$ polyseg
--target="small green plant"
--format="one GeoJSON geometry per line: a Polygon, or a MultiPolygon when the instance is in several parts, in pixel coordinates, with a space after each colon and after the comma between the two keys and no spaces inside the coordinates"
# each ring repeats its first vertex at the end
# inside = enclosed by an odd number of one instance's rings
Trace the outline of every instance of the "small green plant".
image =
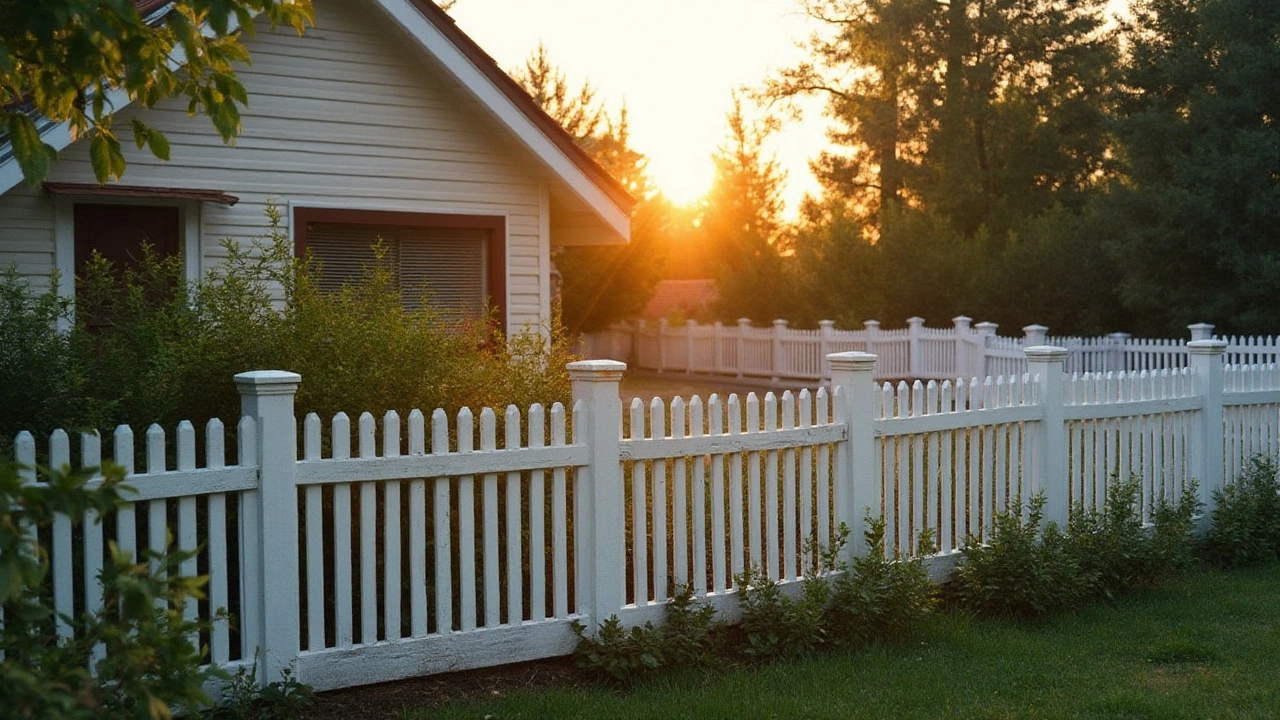
{"type": "Polygon", "coordinates": [[[709,667],[718,660],[722,637],[719,624],[715,618],[715,610],[712,606],[698,603],[692,587],[681,584],[667,603],[664,622],[661,628],[661,648],[665,664],[671,669],[709,667]]]}
{"type": "Polygon", "coordinates": [[[1214,493],[1215,507],[1211,515],[1211,526],[1204,538],[1200,548],[1201,555],[1210,563],[1227,568],[1259,564],[1280,558],[1280,481],[1277,477],[1277,467],[1274,460],[1260,456],[1254,458],[1244,473],[1231,484],[1214,493]]]}
{"type": "Polygon", "coordinates": [[[825,574],[808,573],[803,581],[800,596],[790,596],[779,583],[758,571],[749,569],[735,578],[742,610],[740,629],[745,640],[740,652],[750,659],[764,661],[776,659],[811,656],[825,641],[826,629],[823,620],[831,595],[831,587],[825,574]]]}
{"type": "Polygon", "coordinates": [[[1042,494],[1035,497],[1027,504],[1025,518],[1021,498],[1017,499],[1009,510],[995,513],[990,543],[984,545],[971,536],[962,549],[963,559],[944,591],[947,598],[960,607],[982,615],[1000,616],[1023,620],[1031,619],[1074,606],[1084,597],[1087,586],[1065,536],[1054,523],[1044,524],[1044,498],[1042,494]]]}
{"type": "Polygon", "coordinates": [[[915,557],[887,559],[885,548],[885,524],[883,519],[867,515],[865,537],[868,550],[866,555],[853,559],[851,567],[835,579],[832,599],[826,613],[825,621],[832,644],[861,644],[910,636],[935,609],[935,589],[922,558],[936,552],[931,531],[922,531],[917,546],[919,551],[915,557]]]}
{"type": "Polygon", "coordinates": [[[193,713],[210,701],[201,686],[218,672],[202,664],[202,652],[190,639],[208,630],[208,623],[184,620],[183,606],[200,598],[204,578],[182,577],[179,569],[193,554],[143,552],[137,561],[114,546],[100,576],[103,592],[101,611],[59,616],[53,611],[48,582],[49,559],[37,541],[40,532],[59,514],[82,518],[87,511],[108,513],[120,503],[122,470],[104,467],[101,485],[89,487],[92,471],[41,470],[45,483],[24,484],[14,463],[0,465],[0,600],[4,621],[0,629],[0,645],[5,652],[0,668],[0,691],[7,717],[58,720],[168,719],[174,707],[193,713]],[[58,622],[65,623],[71,632],[57,633],[58,622]]]}
{"type": "Polygon", "coordinates": [[[679,585],[666,606],[663,625],[655,628],[652,623],[626,629],[615,615],[604,622],[595,635],[588,634],[584,625],[575,622],[573,628],[581,640],[573,653],[578,666],[615,683],[629,684],[664,671],[711,666],[718,658],[721,641],[720,626],[715,620],[715,608],[698,602],[691,587],[679,585]]]}
{"type": "Polygon", "coordinates": [[[297,720],[314,703],[315,693],[311,687],[297,680],[290,669],[285,669],[281,680],[274,681],[263,687],[257,680],[253,665],[240,668],[225,688],[222,704],[205,714],[209,720],[297,720]]]}
{"type": "Polygon", "coordinates": [[[574,622],[573,629],[580,639],[574,651],[574,657],[578,666],[601,678],[621,684],[630,684],[655,674],[664,667],[662,633],[649,622],[642,626],[624,627],[617,616],[610,616],[598,629],[594,635],[588,633],[582,623],[574,622]]]}

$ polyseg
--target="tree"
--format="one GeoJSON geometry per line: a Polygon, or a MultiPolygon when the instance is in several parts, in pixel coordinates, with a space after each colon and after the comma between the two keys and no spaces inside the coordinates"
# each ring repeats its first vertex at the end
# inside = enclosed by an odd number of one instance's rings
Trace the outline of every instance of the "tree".
{"type": "MultiPolygon", "coordinates": [[[[146,108],[170,96],[186,96],[189,112],[206,114],[224,141],[230,141],[240,130],[240,107],[248,103],[246,91],[237,79],[234,64],[250,60],[241,32],[252,34],[254,16],[262,12],[273,25],[289,25],[301,33],[315,20],[310,0],[178,0],[157,20],[161,3],[140,3],[154,12],[145,18],[134,0],[14,0],[0,3],[0,122],[26,180],[34,186],[46,177],[56,150],[41,140],[36,121],[39,117],[58,123],[69,121],[73,138],[89,137],[92,166],[99,183],[122,176],[126,164],[112,117],[118,103],[125,100],[146,108]]],[[[163,160],[169,158],[169,143],[160,132],[135,118],[131,126],[134,142],[163,160]]]]}
{"type": "Polygon", "coordinates": [[[638,314],[651,296],[661,271],[670,227],[672,206],[658,191],[647,174],[647,158],[631,147],[625,106],[613,117],[595,97],[595,90],[587,82],[573,89],[564,71],[554,65],[541,43],[522,67],[511,75],[606,171],[610,172],[638,200],[632,215],[630,244],[623,246],[596,246],[564,247],[554,259],[562,275],[561,307],[563,323],[570,334],[594,331],[638,314]]]}
{"type": "Polygon", "coordinates": [[[783,316],[787,284],[783,281],[784,269],[781,251],[784,244],[781,191],[785,176],[775,160],[764,158],[763,143],[778,126],[776,118],[769,117],[753,122],[744,115],[741,99],[735,95],[732,109],[727,115],[727,138],[714,155],[715,173],[712,186],[702,201],[697,234],[715,264],[718,294],[715,311],[723,319],[731,321],[745,316],[759,323],[783,316]]]}
{"type": "Polygon", "coordinates": [[[1131,60],[1126,67],[1116,128],[1124,174],[1097,204],[1098,225],[1108,236],[1122,270],[1121,298],[1140,323],[1134,331],[1182,333],[1188,323],[1208,321],[1229,332],[1280,333],[1280,317],[1274,309],[1280,286],[1280,97],[1275,85],[1280,73],[1280,4],[1266,0],[1145,0],[1134,7],[1131,60]]]}
{"type": "MultiPolygon", "coordinates": [[[[811,59],[781,72],[767,82],[760,96],[785,104],[800,95],[825,94],[833,148],[811,163],[824,188],[824,197],[811,205],[796,243],[796,257],[817,304],[808,313],[846,319],[854,306],[888,319],[922,315],[934,320],[983,312],[1005,297],[1005,274],[1019,277],[1022,254],[1011,249],[1071,240],[1066,232],[1048,232],[1042,217],[1069,223],[1102,187],[1099,178],[1107,170],[1106,93],[1118,52],[1115,38],[1104,26],[1104,0],[806,0],[803,6],[818,28],[807,41],[811,59]],[[807,266],[842,257],[842,267],[807,266]],[[871,244],[875,249],[839,248],[840,244],[871,244]]],[[[1030,322],[1040,309],[1017,303],[1022,322],[1030,322]]]]}

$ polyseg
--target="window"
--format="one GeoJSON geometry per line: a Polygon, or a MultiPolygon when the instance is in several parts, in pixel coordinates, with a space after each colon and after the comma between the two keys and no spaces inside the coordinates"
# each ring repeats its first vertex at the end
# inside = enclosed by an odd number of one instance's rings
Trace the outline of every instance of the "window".
{"type": "Polygon", "coordinates": [[[309,251],[320,263],[320,290],[332,293],[358,278],[376,260],[375,245],[380,241],[384,249],[383,260],[389,267],[405,308],[418,309],[425,300],[432,310],[449,319],[482,318],[486,306],[498,308],[499,318],[504,318],[505,284],[504,221],[501,217],[310,209],[295,210],[295,241],[299,254],[309,251]]]}
{"type": "Polygon", "coordinates": [[[182,223],[180,208],[169,206],[127,205],[79,203],[74,205],[75,273],[81,275],[86,264],[94,252],[101,254],[118,269],[136,266],[142,257],[141,249],[144,242],[150,244],[159,257],[166,257],[179,254],[182,223]]]}

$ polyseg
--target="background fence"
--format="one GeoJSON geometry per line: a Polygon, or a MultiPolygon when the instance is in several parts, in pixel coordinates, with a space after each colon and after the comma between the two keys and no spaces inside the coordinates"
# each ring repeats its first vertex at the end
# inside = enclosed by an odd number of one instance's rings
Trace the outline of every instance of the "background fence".
{"type": "MultiPolygon", "coordinates": [[[[1096,337],[1052,337],[1043,325],[1027,325],[1021,338],[998,336],[996,323],[974,323],[962,315],[948,328],[928,328],[921,317],[908,318],[906,329],[883,330],[879,321],[867,320],[861,330],[839,330],[831,320],[820,321],[818,330],[792,330],[786,320],[775,320],[770,328],[753,328],[750,320],[740,319],[736,325],[700,325],[691,320],[674,326],[661,319],[654,325],[642,320],[583,337],[583,353],[588,356],[614,359],[630,363],[634,369],[708,374],[746,378],[820,382],[832,378],[827,354],[858,350],[878,355],[876,380],[919,379],[936,380],[1021,374],[1028,370],[1023,348],[1047,344],[1067,348],[1066,371],[1081,373],[1135,371],[1186,367],[1189,361],[1183,339],[1135,339],[1125,332],[1096,337]]],[[[1280,338],[1272,337],[1227,337],[1226,362],[1237,365],[1273,363],[1280,360],[1280,338]]],[[[1202,323],[1189,326],[1192,341],[1212,338],[1214,326],[1202,323]]]]}
{"type": "MultiPolygon", "coordinates": [[[[130,550],[174,546],[200,552],[182,571],[209,575],[209,599],[190,610],[208,619],[226,607],[237,622],[217,621],[207,641],[210,662],[233,669],[255,661],[264,680],[291,665],[301,680],[324,689],[565,654],[574,646],[573,620],[591,625],[616,614],[627,624],[659,619],[665,599],[682,583],[730,616],[736,611],[735,577],[751,567],[792,584],[811,566],[810,540],[827,545],[843,522],[852,530],[847,556],[863,553],[864,512],[886,519],[889,553],[911,553],[921,530],[934,532],[947,559],[1017,497],[1044,492],[1048,518],[1064,523],[1073,504],[1097,505],[1115,476],[1140,477],[1144,512],[1196,480],[1205,501],[1254,453],[1275,454],[1280,434],[1280,373],[1275,365],[1224,366],[1224,341],[1199,340],[1182,347],[1185,367],[1067,375],[1068,349],[1038,346],[1023,350],[1028,372],[971,380],[876,384],[877,356],[856,351],[828,355],[831,384],[797,393],[639,401],[624,410],[618,390],[625,365],[605,360],[571,363],[574,407],[445,412],[294,418],[293,396],[300,376],[279,371],[236,375],[243,402],[230,465],[221,423],[207,424],[201,449],[190,423],[180,425],[171,444],[159,426],[147,429],[140,449],[130,428],[119,427],[108,441],[111,459],[128,469],[133,502],[106,517],[62,518],[39,538],[50,553],[52,594],[59,612],[70,614],[102,607],[97,579],[107,538],[130,550]]],[[[96,466],[105,456],[99,435],[57,432],[42,449],[27,432],[17,439],[18,460],[96,466]]]]}

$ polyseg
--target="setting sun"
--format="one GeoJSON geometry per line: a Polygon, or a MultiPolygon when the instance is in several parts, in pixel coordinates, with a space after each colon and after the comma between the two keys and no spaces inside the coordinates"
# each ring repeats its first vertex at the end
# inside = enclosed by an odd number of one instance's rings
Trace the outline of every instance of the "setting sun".
{"type": "Polygon", "coordinates": [[[656,185],[668,199],[679,205],[691,205],[700,199],[710,187],[714,176],[714,165],[709,155],[702,157],[679,153],[659,153],[655,152],[649,155],[649,171],[656,185]]]}

